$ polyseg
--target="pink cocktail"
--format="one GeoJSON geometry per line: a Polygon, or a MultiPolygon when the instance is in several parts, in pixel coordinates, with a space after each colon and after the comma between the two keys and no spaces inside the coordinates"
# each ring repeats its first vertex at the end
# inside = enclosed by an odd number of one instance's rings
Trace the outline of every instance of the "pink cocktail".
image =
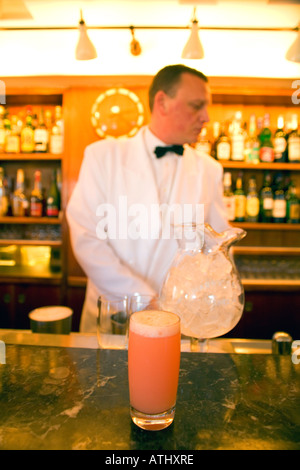
{"type": "Polygon", "coordinates": [[[170,425],[174,418],[178,382],[180,359],[180,320],[178,316],[172,313],[158,310],[145,310],[131,314],[130,318],[128,352],[129,391],[130,395],[131,414],[133,422],[144,429],[150,429],[155,430],[162,429],[170,425]]]}

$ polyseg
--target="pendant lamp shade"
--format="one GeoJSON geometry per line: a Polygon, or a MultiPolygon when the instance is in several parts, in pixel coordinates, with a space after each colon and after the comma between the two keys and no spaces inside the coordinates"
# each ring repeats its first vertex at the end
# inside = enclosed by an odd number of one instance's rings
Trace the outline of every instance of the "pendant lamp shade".
{"type": "Polygon", "coordinates": [[[79,60],[89,60],[94,59],[97,57],[97,53],[95,48],[88,36],[86,27],[85,22],[81,19],[79,23],[79,39],[76,48],[76,59],[79,60]]]}
{"type": "Polygon", "coordinates": [[[199,37],[198,22],[197,20],[193,20],[192,24],[191,33],[190,37],[184,48],[182,52],[182,56],[181,57],[185,59],[200,59],[204,58],[204,51],[199,37]]]}
{"type": "MultiPolygon", "coordinates": [[[[286,58],[287,60],[300,63],[300,30],[299,28],[298,33],[296,40],[293,43],[288,50],[286,54],[286,58]]],[[[300,27],[300,22],[299,25],[300,27]]]]}

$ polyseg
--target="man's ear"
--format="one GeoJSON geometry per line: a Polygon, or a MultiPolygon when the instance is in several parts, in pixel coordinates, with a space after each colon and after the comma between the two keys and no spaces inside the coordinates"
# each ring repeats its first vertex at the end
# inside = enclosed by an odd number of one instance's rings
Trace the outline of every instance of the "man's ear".
{"type": "Polygon", "coordinates": [[[168,110],[168,101],[169,99],[165,92],[161,90],[160,90],[156,93],[155,98],[155,105],[160,114],[165,115],[167,114],[168,110]]]}

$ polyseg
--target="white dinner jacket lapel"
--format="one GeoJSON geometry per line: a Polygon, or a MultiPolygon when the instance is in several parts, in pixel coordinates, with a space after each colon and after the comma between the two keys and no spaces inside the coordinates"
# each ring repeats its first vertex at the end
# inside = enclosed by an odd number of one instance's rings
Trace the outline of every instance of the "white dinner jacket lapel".
{"type": "Polygon", "coordinates": [[[125,173],[125,177],[124,179],[126,187],[124,188],[124,192],[128,197],[128,204],[132,203],[133,204],[139,203],[144,205],[149,210],[152,204],[159,204],[159,194],[154,172],[152,167],[150,155],[148,155],[143,135],[144,131],[143,127],[136,136],[130,139],[130,142],[127,148],[126,154],[122,156],[123,160],[123,169],[125,173]]]}

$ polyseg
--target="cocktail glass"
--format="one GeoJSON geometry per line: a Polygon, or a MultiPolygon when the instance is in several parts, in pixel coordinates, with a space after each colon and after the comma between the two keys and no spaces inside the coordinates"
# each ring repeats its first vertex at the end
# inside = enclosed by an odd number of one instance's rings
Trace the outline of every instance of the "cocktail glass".
{"type": "Polygon", "coordinates": [[[132,313],[130,317],[128,351],[128,369],[131,417],[134,423],[141,428],[147,430],[160,430],[170,425],[174,420],[180,361],[180,320],[178,316],[172,313],[159,310],[143,310],[132,313]]]}
{"type": "Polygon", "coordinates": [[[98,300],[97,336],[100,348],[109,349],[126,349],[128,344],[128,323],[129,313],[128,298],[126,297],[109,299],[101,295],[98,300]]]}

